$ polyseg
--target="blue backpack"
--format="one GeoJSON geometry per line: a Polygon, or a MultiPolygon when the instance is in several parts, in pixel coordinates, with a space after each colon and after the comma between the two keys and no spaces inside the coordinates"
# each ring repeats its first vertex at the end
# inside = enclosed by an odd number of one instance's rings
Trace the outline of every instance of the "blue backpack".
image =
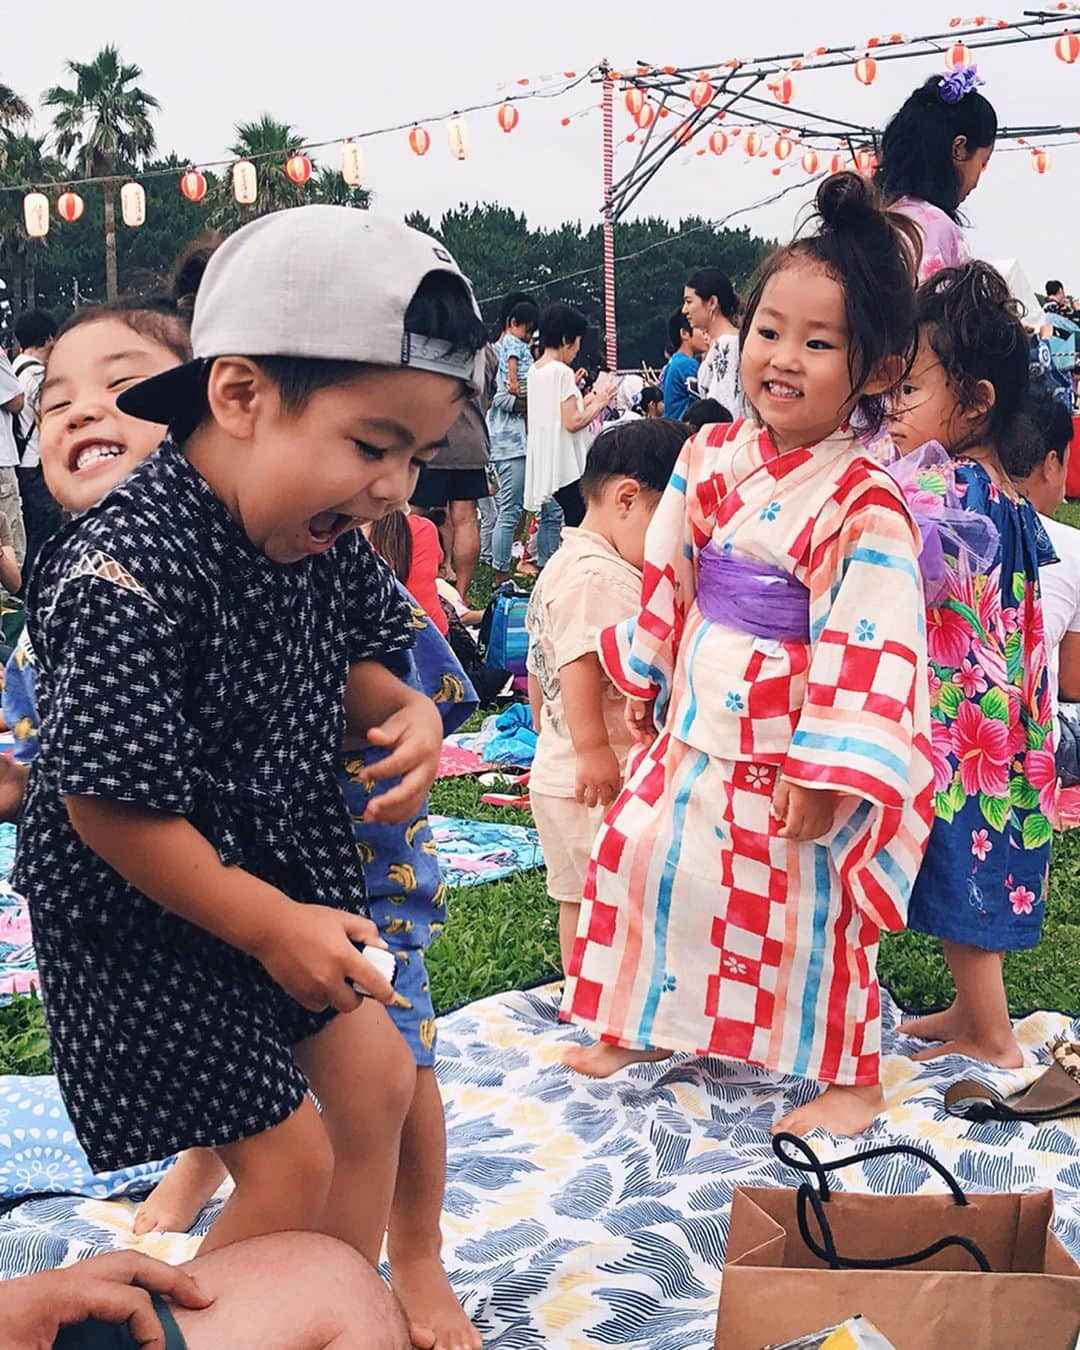
{"type": "Polygon", "coordinates": [[[528,648],[528,636],[525,623],[525,617],[530,597],[528,592],[519,591],[509,580],[492,593],[480,628],[479,639],[485,653],[484,659],[487,666],[507,671],[518,679],[527,677],[526,662],[528,648]]]}

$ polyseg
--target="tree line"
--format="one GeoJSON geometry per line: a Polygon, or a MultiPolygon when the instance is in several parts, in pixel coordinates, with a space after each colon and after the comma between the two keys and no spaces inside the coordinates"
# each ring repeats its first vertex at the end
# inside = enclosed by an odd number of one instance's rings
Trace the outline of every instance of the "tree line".
{"type": "MultiPolygon", "coordinates": [[[[229,174],[206,173],[207,193],[200,203],[189,202],[179,191],[179,178],[190,162],[176,154],[160,155],[152,120],[159,101],[139,84],[143,72],[109,45],[89,63],[66,62],[67,81],[44,92],[40,103],[52,113],[52,134],[35,138],[26,129],[33,109],[17,92],[0,82],[0,187],[57,186],[81,177],[104,180],[78,189],[86,205],[80,220],[70,224],[53,215],[46,239],[29,239],[23,220],[23,191],[0,191],[0,276],[6,284],[6,323],[25,308],[44,307],[62,317],[77,305],[124,294],[148,294],[163,287],[181,245],[209,227],[226,234],[259,215],[311,201],[365,208],[372,203],[371,192],[346,185],[336,167],[314,163],[310,182],[298,186],[285,175],[285,161],[306,139],[296,127],[268,116],[237,125],[229,155],[253,159],[258,169],[258,200],[248,207],[233,199],[229,174]],[[147,197],[145,224],[133,230],[116,224],[116,198],[122,182],[137,175],[147,197]]],[[[444,241],[472,282],[494,329],[503,295],[526,290],[542,305],[558,300],[578,306],[591,321],[591,350],[599,354],[603,316],[602,240],[600,226],[569,221],[553,229],[530,228],[526,216],[495,203],[454,207],[437,222],[416,212],[407,221],[444,241]]],[[[681,304],[683,282],[700,266],[719,266],[744,285],[771,245],[747,230],[718,230],[697,216],[672,223],[653,217],[616,226],[617,321],[620,365],[661,364],[667,342],[667,319],[681,304]]]]}

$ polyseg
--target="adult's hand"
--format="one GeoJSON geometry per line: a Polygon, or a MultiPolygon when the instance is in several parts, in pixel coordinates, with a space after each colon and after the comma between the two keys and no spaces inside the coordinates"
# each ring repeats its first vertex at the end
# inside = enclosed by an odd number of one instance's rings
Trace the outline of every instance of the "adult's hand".
{"type": "Polygon", "coordinates": [[[165,1350],[165,1334],[151,1303],[154,1292],[185,1308],[202,1309],[212,1304],[193,1278],[184,1271],[136,1252],[118,1252],[90,1258],[70,1267],[13,1279],[0,1285],[0,1344],[8,1350],[50,1350],[61,1329],[95,1318],[114,1324],[126,1323],[135,1342],[145,1350],[165,1350]]]}

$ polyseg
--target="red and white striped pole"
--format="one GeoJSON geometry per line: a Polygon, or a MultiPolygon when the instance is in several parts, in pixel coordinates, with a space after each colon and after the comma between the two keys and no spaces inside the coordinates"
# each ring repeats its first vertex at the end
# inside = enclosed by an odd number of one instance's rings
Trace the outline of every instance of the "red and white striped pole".
{"type": "Polygon", "coordinates": [[[613,372],[617,369],[617,334],[616,329],[614,229],[612,216],[614,80],[605,61],[603,68],[602,124],[603,130],[603,186],[604,190],[603,223],[604,297],[604,319],[606,339],[606,357],[609,370],[613,372]]]}

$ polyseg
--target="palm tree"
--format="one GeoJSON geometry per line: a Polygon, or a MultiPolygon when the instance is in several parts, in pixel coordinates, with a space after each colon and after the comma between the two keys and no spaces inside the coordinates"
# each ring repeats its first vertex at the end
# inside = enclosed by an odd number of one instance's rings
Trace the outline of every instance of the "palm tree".
{"type": "Polygon", "coordinates": [[[87,64],[68,60],[66,68],[75,81],[74,89],[56,85],[42,94],[43,105],[57,108],[53,123],[57,152],[64,158],[74,153],[84,176],[104,179],[106,287],[107,298],[115,299],[117,292],[117,266],[115,229],[114,174],[119,160],[135,165],[155,149],[155,135],[149,113],[160,106],[157,100],[135,83],[143,73],[137,65],[122,63],[115,45],[108,44],[87,64]]]}
{"type": "Polygon", "coordinates": [[[15,123],[28,121],[33,113],[30,107],[14,90],[0,82],[0,128],[8,129],[15,123]]]}
{"type": "MultiPolygon", "coordinates": [[[[23,306],[23,294],[25,289],[27,309],[36,305],[36,265],[46,241],[28,238],[24,227],[22,209],[22,194],[4,191],[0,196],[0,268],[7,272],[11,283],[10,293],[13,309],[12,318],[17,317],[23,306]]],[[[26,134],[16,136],[10,132],[0,133],[0,183],[21,187],[38,186],[59,179],[64,166],[44,152],[45,137],[36,138],[26,134]]]]}
{"type": "Polygon", "coordinates": [[[350,187],[343,179],[339,171],[328,167],[323,167],[311,179],[311,201],[322,204],[347,206],[362,209],[370,208],[373,198],[371,191],[364,187],[350,187]]]}
{"type": "Polygon", "coordinates": [[[236,142],[228,148],[231,155],[252,160],[257,172],[257,199],[249,207],[238,204],[233,197],[231,173],[224,173],[217,190],[215,207],[210,223],[219,229],[230,231],[259,216],[290,207],[304,204],[312,199],[307,185],[296,185],[285,172],[286,160],[304,141],[303,136],[287,123],[277,121],[266,113],[258,121],[236,124],[236,142]]]}

